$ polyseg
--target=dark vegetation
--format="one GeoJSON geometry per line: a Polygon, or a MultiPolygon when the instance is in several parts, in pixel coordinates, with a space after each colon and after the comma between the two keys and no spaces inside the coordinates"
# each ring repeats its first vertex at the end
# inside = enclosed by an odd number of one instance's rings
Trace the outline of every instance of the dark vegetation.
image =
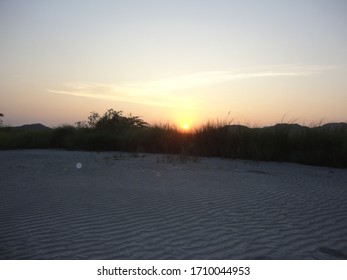
{"type": "Polygon", "coordinates": [[[0,127],[2,127],[3,123],[2,117],[4,117],[4,114],[0,113],[0,127]]]}
{"type": "Polygon", "coordinates": [[[296,162],[305,164],[347,168],[347,123],[337,123],[308,127],[295,124],[286,124],[282,123],[271,127],[255,128],[220,122],[209,122],[190,133],[184,133],[174,126],[170,125],[150,125],[137,116],[124,116],[121,111],[108,110],[103,116],[92,112],[87,121],[82,121],[72,125],[64,125],[51,129],[37,125],[19,128],[5,127],[0,127],[0,149],[60,148],[74,150],[102,151],[113,150],[139,153],[141,152],[175,154],[188,157],[206,156],[211,157],[221,157],[235,159],[296,162]]]}

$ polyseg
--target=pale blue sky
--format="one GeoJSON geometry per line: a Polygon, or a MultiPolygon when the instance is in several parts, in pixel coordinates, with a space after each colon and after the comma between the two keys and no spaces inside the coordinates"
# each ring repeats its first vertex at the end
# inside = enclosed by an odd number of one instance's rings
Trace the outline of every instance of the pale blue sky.
{"type": "Polygon", "coordinates": [[[347,103],[347,1],[339,0],[235,1],[231,0],[191,1],[148,1],[62,0],[58,1],[40,0],[0,0],[0,112],[5,113],[5,123],[12,125],[35,122],[56,125],[86,119],[91,111],[102,113],[109,108],[140,115],[149,122],[168,121],[178,124],[186,122],[193,126],[210,119],[225,118],[227,114],[237,122],[265,125],[281,121],[284,114],[288,121],[295,119],[300,123],[346,121],[345,107],[347,103]]]}

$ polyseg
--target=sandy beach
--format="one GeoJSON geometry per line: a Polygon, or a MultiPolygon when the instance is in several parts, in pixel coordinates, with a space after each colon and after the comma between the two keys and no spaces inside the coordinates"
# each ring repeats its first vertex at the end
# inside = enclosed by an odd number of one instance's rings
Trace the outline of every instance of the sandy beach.
{"type": "Polygon", "coordinates": [[[299,165],[287,163],[257,162],[211,158],[187,159],[183,162],[178,157],[154,154],[132,154],[112,152],[101,153],[51,150],[0,151],[0,259],[347,259],[347,170],[299,165]]]}

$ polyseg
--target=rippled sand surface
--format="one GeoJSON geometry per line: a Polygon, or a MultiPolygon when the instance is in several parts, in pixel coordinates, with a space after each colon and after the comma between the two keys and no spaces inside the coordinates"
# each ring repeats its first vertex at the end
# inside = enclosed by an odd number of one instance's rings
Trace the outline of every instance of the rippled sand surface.
{"type": "Polygon", "coordinates": [[[183,159],[173,156],[148,154],[98,153],[46,150],[0,151],[0,259],[347,259],[347,170],[307,166],[285,163],[271,163],[218,159],[213,158],[183,159]]]}

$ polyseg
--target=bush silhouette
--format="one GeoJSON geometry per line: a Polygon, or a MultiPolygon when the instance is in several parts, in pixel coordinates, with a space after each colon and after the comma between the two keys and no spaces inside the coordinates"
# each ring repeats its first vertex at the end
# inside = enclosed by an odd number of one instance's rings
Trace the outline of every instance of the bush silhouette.
{"type": "Polygon", "coordinates": [[[108,109],[105,113],[101,118],[98,113],[92,112],[88,119],[87,123],[89,127],[94,128],[101,130],[106,130],[110,131],[134,128],[146,127],[148,124],[138,116],[134,116],[130,115],[129,117],[123,116],[123,111],[116,111],[112,109],[108,109]]]}

